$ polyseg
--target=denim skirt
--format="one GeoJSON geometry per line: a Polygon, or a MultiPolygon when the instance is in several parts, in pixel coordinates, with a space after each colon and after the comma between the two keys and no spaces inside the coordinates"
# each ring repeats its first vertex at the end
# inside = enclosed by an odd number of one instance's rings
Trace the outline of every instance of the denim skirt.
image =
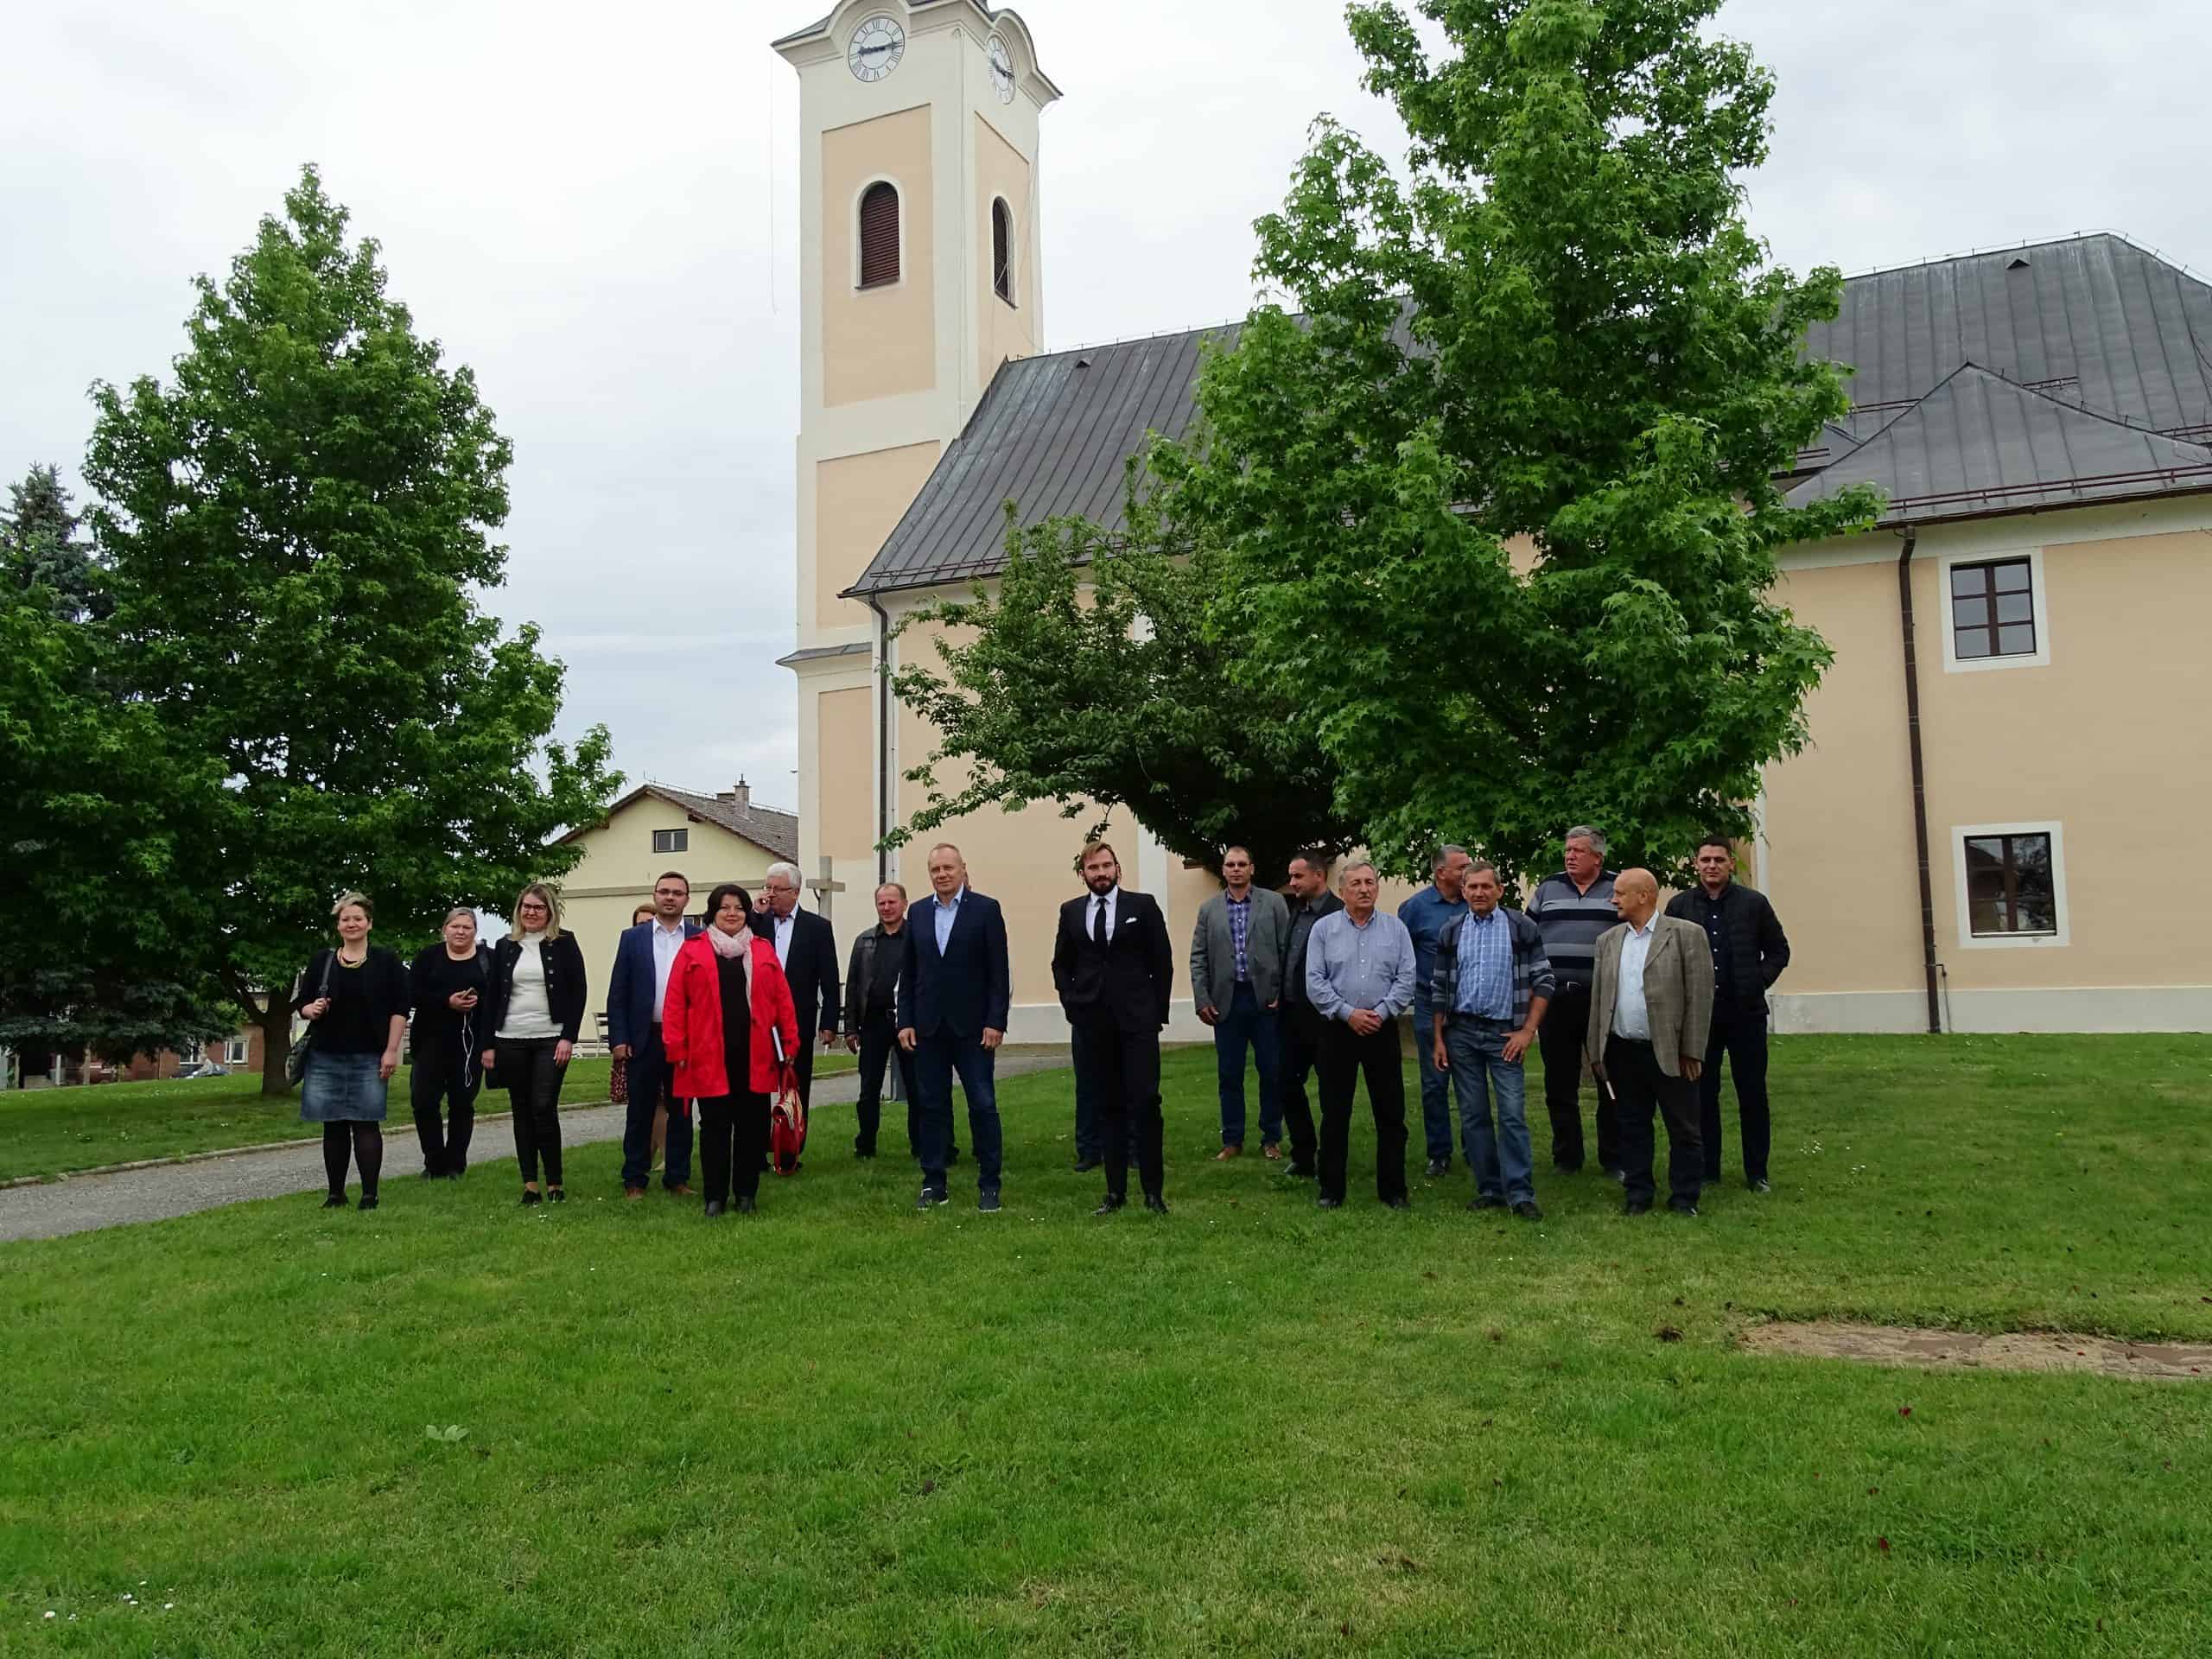
{"type": "Polygon", "coordinates": [[[327,1053],[310,1049],[302,1087],[300,1113],[302,1122],[382,1121],[387,1115],[387,1083],[378,1076],[382,1059],[379,1054],[327,1053]]]}

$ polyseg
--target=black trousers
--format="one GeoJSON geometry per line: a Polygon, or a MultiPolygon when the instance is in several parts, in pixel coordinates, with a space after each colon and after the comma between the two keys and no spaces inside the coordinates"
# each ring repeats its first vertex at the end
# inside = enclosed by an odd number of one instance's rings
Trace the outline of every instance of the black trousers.
{"type": "MultiPolygon", "coordinates": [[[[1590,1011],[1590,987],[1561,983],[1538,1031],[1538,1045],[1543,1063],[1545,1103],[1551,1127],[1553,1163],[1560,1171],[1572,1172],[1584,1166],[1586,1151],[1580,1103],[1585,1062],[1584,1048],[1590,1011]]],[[[1595,1115],[1597,1157],[1601,1168],[1612,1169],[1623,1166],[1623,1148],[1617,1110],[1601,1087],[1598,1091],[1595,1115]]]]}
{"type": "Polygon", "coordinates": [[[918,1156],[920,1147],[919,1115],[912,1057],[897,1043],[895,1015],[888,1009],[864,1019],[859,1031],[858,1069],[860,1090],[856,1103],[855,1152],[872,1155],[875,1152],[880,1121],[882,1087],[890,1063],[895,1058],[907,1113],[907,1131],[910,1154],[918,1156]]]}
{"type": "Polygon", "coordinates": [[[1281,1031],[1284,1049],[1278,1075],[1282,1116],[1291,1147],[1292,1169],[1310,1175],[1316,1168],[1317,1135],[1306,1094],[1306,1081],[1316,1065],[1325,1021],[1305,1001],[1292,1001],[1286,998],[1281,1006],[1281,1031]]]}
{"type": "Polygon", "coordinates": [[[1702,1169],[1699,1133],[1698,1084],[1689,1079],[1663,1073],[1652,1045],[1616,1036],[1608,1039],[1603,1060],[1607,1077],[1618,1098],[1617,1109],[1625,1172],[1624,1196],[1627,1202],[1649,1204],[1656,1194],[1654,1109],[1663,1115],[1669,1141],[1669,1205],[1676,1209],[1694,1207],[1700,1193],[1702,1169]]]}
{"type": "Polygon", "coordinates": [[[1708,1180],[1720,1179],[1723,1132],[1720,1113],[1721,1059],[1727,1057],[1738,1103],[1742,1159],[1746,1182],[1767,1179],[1770,1141],[1770,1116],[1766,1081],[1768,1065],[1768,1015],[1763,997],[1757,1004],[1725,1004],[1716,1001],[1699,1085],[1700,1102],[1700,1135],[1704,1176],[1708,1180]]]}
{"type": "Polygon", "coordinates": [[[499,1039],[492,1045],[497,1062],[495,1074],[510,1090],[512,1108],[512,1125],[522,1179],[527,1184],[537,1181],[541,1159],[547,1185],[563,1185],[563,1151],[557,1106],[566,1066],[555,1061],[558,1039],[499,1039]]]}
{"type": "Polygon", "coordinates": [[[414,1054],[410,1080],[410,1103],[426,1171],[434,1175],[463,1173],[473,1135],[474,1103],[482,1080],[473,1050],[465,1053],[457,1044],[435,1040],[414,1054]]]}
{"type": "Polygon", "coordinates": [[[756,1197],[768,1144],[770,1102],[764,1093],[744,1092],[698,1100],[698,1150],[704,1202],[728,1203],[734,1184],[735,1197],[756,1197]]]}
{"type": "Polygon", "coordinates": [[[1319,1196],[1343,1201],[1346,1189],[1349,1134],[1355,1085],[1363,1076],[1376,1133],[1376,1183],[1378,1198],[1386,1202],[1407,1196],[1406,1158],[1408,1137],[1398,1022],[1390,1020],[1372,1035],[1358,1036],[1343,1021],[1325,1020],[1322,1025],[1316,1065],[1321,1107],[1319,1147],[1319,1196]]]}
{"type": "Polygon", "coordinates": [[[1159,1028],[1128,1031],[1118,1028],[1111,1018],[1088,1014],[1079,1023],[1083,1039],[1075,1046],[1080,1082],[1087,1077],[1095,1107],[1098,1149],[1104,1160],[1107,1194],[1112,1198],[1125,1199],[1131,1141],[1135,1140],[1141,1187],[1147,1197],[1161,1197],[1164,1179],[1164,1122],[1160,1105],[1159,1028]]]}
{"type": "Polygon", "coordinates": [[[803,1017],[800,1023],[798,1052],[791,1057],[791,1065],[798,1096],[803,1106],[810,1106],[810,1087],[814,1060],[819,1040],[818,1010],[816,1021],[809,1021],[803,1017]]]}

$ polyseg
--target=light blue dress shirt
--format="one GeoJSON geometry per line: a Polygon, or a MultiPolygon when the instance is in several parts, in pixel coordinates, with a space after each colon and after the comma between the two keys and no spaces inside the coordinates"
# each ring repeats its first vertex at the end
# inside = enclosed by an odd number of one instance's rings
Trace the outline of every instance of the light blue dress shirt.
{"type": "Polygon", "coordinates": [[[1377,909],[1364,927],[1353,924],[1349,911],[1338,911],[1322,918],[1312,929],[1306,961],[1307,1001],[1324,1019],[1342,1021],[1356,1010],[1374,1010],[1389,1020],[1402,1014],[1412,1006],[1415,979],[1414,944],[1404,923],[1377,909]]]}
{"type": "Polygon", "coordinates": [[[1656,914],[1639,928],[1630,925],[1622,944],[1617,993],[1611,1027],[1614,1035],[1647,1042],[1650,1040],[1650,1021],[1643,980],[1656,926],[1656,914]]]}
{"type": "Polygon", "coordinates": [[[964,882],[948,902],[932,893],[934,934],[940,957],[944,952],[952,929],[957,920],[957,911],[965,896],[964,882]]]}

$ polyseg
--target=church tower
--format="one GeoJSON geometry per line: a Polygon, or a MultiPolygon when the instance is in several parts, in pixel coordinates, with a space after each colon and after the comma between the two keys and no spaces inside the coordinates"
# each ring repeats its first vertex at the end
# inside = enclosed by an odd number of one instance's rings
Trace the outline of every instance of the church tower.
{"type": "Polygon", "coordinates": [[[800,868],[811,880],[827,855],[848,896],[836,908],[841,938],[868,918],[883,778],[883,694],[876,670],[877,618],[865,603],[841,598],[887,537],[966,421],[1001,361],[1037,353],[1043,340],[1036,172],[1039,112],[1060,93],[1039,69],[1029,30],[1016,14],[972,0],[847,0],[818,22],[772,42],[800,77],[802,377],[797,462],[797,650],[784,661],[798,677],[800,868]]]}

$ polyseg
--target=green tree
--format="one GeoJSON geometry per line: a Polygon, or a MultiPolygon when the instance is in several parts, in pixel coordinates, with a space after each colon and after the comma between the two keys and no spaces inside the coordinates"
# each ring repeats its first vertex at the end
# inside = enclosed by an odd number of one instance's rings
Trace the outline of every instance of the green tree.
{"type": "Polygon", "coordinates": [[[1237,684],[1235,640],[1206,633],[1206,602],[1224,576],[1221,556],[1204,547],[1187,547],[1141,502],[1132,502],[1128,528],[1111,535],[1082,520],[1059,519],[1018,531],[1008,511],[1007,569],[995,589],[918,609],[900,622],[901,635],[922,622],[943,626],[937,650],[944,674],[920,660],[903,663],[893,677],[896,695],[934,726],[936,747],[906,777],[930,786],[927,804],[888,839],[894,846],[986,806],[1013,810],[1039,801],[1057,801],[1069,819],[1090,814],[1094,834],[1114,807],[1123,806],[1172,853],[1217,870],[1226,844],[1247,845],[1264,880],[1274,880],[1301,847],[1340,850],[1357,839],[1355,824],[1333,809],[1333,770],[1294,704],[1237,684]],[[940,786],[939,768],[963,781],[940,786]]]}
{"type": "Polygon", "coordinates": [[[382,941],[403,947],[429,937],[450,904],[504,904],[525,878],[561,875],[580,855],[548,841],[560,826],[596,819],[618,786],[603,727],[571,746],[551,740],[563,675],[527,624],[509,638],[471,595],[501,583],[506,552],[488,534],[505,519],[510,451],[467,367],[450,368],[386,289],[375,241],[348,242],[347,217],[309,167],[219,284],[203,276],[172,384],[100,385],[86,477],[102,499],[90,516],[117,593],[114,628],[133,692],[152,708],[171,753],[212,762],[215,781],[203,797],[218,846],[206,944],[219,985],[263,1026],[269,1058],[264,1090],[282,1092],[289,983],[311,950],[327,938],[333,896],[348,887],[373,896],[382,941]]]}
{"type": "Polygon", "coordinates": [[[1762,765],[1803,745],[1802,702],[1831,658],[1826,644],[1771,600],[1778,547],[1868,523],[1875,502],[1862,492],[1804,511],[1786,508],[1772,480],[1845,401],[1836,371],[1801,353],[1807,322],[1835,313],[1840,277],[1825,267],[1802,281],[1775,267],[1744,224],[1738,177],[1765,156],[1771,81],[1742,46],[1701,32],[1719,0],[1423,0],[1448,46],[1436,62],[1397,5],[1355,3],[1347,14],[1370,89],[1393,99],[1413,139],[1406,181],[1342,126],[1322,118],[1281,211],[1258,221],[1257,276],[1304,314],[1264,305],[1201,375],[1202,448],[1161,444],[1154,457],[1181,522],[1225,549],[1230,574],[1210,609],[1214,636],[1246,641],[1237,670],[1250,685],[1308,712],[1380,862],[1414,875],[1439,838],[1464,841],[1520,874],[1553,859],[1561,830],[1579,819],[1603,823],[1620,859],[1680,872],[1702,832],[1746,833],[1762,765]]]}
{"type": "Polygon", "coordinates": [[[22,482],[10,486],[10,508],[0,517],[0,569],[9,587],[20,592],[36,587],[47,589],[54,613],[72,622],[105,614],[108,603],[88,546],[79,536],[80,521],[60,480],[57,467],[34,464],[22,482]]]}

